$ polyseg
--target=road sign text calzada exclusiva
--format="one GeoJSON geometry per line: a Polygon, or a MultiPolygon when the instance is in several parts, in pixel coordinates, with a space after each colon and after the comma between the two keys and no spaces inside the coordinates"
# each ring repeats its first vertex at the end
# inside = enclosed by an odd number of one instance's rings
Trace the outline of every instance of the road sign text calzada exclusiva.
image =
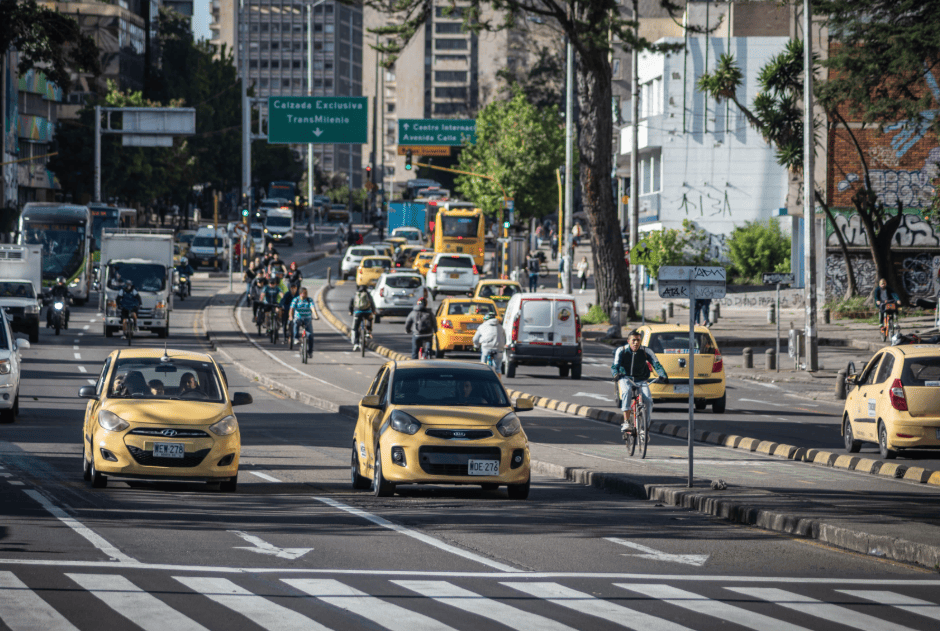
{"type": "Polygon", "coordinates": [[[273,97],[268,98],[268,142],[274,144],[297,143],[350,144],[363,144],[367,143],[368,115],[368,97],[273,97]]]}

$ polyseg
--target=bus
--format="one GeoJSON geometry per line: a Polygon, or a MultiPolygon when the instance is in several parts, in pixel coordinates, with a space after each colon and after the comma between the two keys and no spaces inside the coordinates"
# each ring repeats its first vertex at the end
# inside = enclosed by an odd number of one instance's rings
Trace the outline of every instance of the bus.
{"type": "Polygon", "coordinates": [[[93,260],[97,263],[101,247],[101,236],[104,228],[115,229],[120,227],[120,209],[116,207],[100,204],[91,204],[87,206],[91,216],[92,225],[91,229],[93,260]]]}
{"type": "Polygon", "coordinates": [[[77,304],[84,304],[89,296],[91,281],[91,264],[92,224],[90,210],[85,206],[46,202],[30,202],[25,205],[20,217],[18,229],[18,244],[41,244],[43,251],[43,288],[52,288],[59,276],[65,277],[67,285],[77,304]]]}
{"type": "Polygon", "coordinates": [[[484,258],[485,221],[482,210],[478,208],[458,208],[450,209],[441,206],[437,213],[434,228],[434,252],[461,253],[471,254],[474,258],[476,265],[482,270],[484,258]]]}

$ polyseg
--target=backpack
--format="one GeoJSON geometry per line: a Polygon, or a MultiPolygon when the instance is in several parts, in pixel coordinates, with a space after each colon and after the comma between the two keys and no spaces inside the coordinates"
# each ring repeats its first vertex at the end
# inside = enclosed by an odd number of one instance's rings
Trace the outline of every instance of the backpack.
{"type": "Polygon", "coordinates": [[[366,311],[370,310],[371,306],[369,298],[365,291],[357,292],[354,301],[354,306],[355,310],[360,311],[366,311]]]}
{"type": "Polygon", "coordinates": [[[540,265],[539,260],[534,257],[529,259],[528,266],[528,271],[531,273],[538,273],[540,265]]]}
{"type": "Polygon", "coordinates": [[[416,315],[415,322],[415,329],[418,334],[429,334],[433,332],[434,326],[433,316],[429,312],[421,311],[416,315]]]}

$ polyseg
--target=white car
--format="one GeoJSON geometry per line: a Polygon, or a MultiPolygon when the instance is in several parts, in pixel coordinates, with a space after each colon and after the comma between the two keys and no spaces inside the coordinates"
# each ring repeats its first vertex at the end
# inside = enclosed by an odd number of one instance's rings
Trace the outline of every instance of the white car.
{"type": "Polygon", "coordinates": [[[263,253],[265,248],[264,235],[264,228],[263,224],[255,222],[250,225],[251,238],[254,244],[254,249],[256,253],[263,253]]]}
{"type": "Polygon", "coordinates": [[[13,422],[19,410],[18,401],[18,395],[20,383],[21,367],[20,351],[30,347],[28,340],[21,338],[14,338],[8,317],[5,311],[0,310],[0,350],[0,422],[5,423],[13,422]]]}
{"type": "Polygon", "coordinates": [[[455,294],[471,293],[479,281],[479,271],[472,256],[468,254],[437,253],[431,263],[426,278],[427,286],[435,300],[438,293],[455,294]]]}
{"type": "Polygon", "coordinates": [[[421,297],[428,298],[428,292],[423,277],[419,272],[411,270],[398,270],[382,274],[371,293],[376,309],[376,323],[381,317],[390,316],[406,316],[412,309],[421,297]]]}
{"type": "Polygon", "coordinates": [[[375,256],[380,254],[375,248],[370,246],[355,245],[348,247],[340,265],[340,276],[342,280],[346,280],[350,276],[355,277],[358,266],[364,257],[369,256],[375,256]]]}
{"type": "Polygon", "coordinates": [[[408,244],[415,245],[424,245],[424,240],[422,232],[418,228],[408,227],[401,227],[399,228],[395,228],[390,236],[395,237],[402,237],[406,239],[408,244]]]}
{"type": "Polygon", "coordinates": [[[217,267],[217,269],[226,270],[229,262],[229,249],[230,245],[229,236],[224,229],[214,229],[210,227],[202,227],[197,232],[191,244],[188,256],[188,261],[195,271],[201,266],[217,267]]]}

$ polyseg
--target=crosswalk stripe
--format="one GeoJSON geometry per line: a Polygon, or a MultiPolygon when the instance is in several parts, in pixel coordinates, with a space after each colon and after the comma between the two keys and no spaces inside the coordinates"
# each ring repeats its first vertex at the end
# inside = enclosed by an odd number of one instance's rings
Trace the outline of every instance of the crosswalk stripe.
{"type": "Polygon", "coordinates": [[[881,604],[888,605],[912,613],[940,621],[940,605],[923,600],[887,591],[869,590],[836,590],[842,593],[881,604]]]}
{"type": "Polygon", "coordinates": [[[699,613],[711,616],[759,631],[770,629],[777,631],[806,631],[804,628],[775,618],[754,612],[684,590],[665,585],[658,585],[628,584],[616,583],[615,585],[629,591],[634,591],[649,597],[699,613]]]}
{"type": "Polygon", "coordinates": [[[10,572],[0,570],[0,620],[13,631],[31,631],[35,630],[62,631],[76,631],[78,630],[53,608],[10,572]]]}
{"type": "Polygon", "coordinates": [[[292,610],[272,602],[245,589],[226,579],[203,577],[177,577],[173,578],[194,591],[246,617],[259,626],[265,629],[283,631],[330,631],[328,627],[323,626],[311,619],[292,610]]]}
{"type": "Polygon", "coordinates": [[[170,628],[176,631],[207,631],[206,628],[180,613],[159,599],[136,586],[124,577],[119,575],[66,573],[68,577],[93,594],[111,608],[146,631],[163,631],[170,628]]]}
{"type": "Polygon", "coordinates": [[[637,631],[690,631],[687,627],[595,597],[555,583],[547,582],[529,582],[523,583],[503,582],[502,585],[521,591],[530,595],[584,614],[594,616],[637,631]]]}
{"type": "Polygon", "coordinates": [[[866,631],[911,631],[909,628],[840,606],[828,603],[806,596],[775,588],[754,588],[726,587],[731,591],[771,602],[777,605],[832,622],[866,631]]]}
{"type": "Polygon", "coordinates": [[[538,629],[542,631],[573,631],[571,627],[542,616],[524,611],[495,600],[481,596],[473,592],[444,581],[398,580],[392,582],[413,591],[442,603],[482,617],[488,618],[504,625],[518,629],[538,629]]]}
{"type": "Polygon", "coordinates": [[[392,631],[454,631],[451,627],[424,615],[384,601],[348,586],[338,581],[330,579],[281,579],[286,583],[326,603],[345,610],[369,620],[375,624],[392,631]]]}

